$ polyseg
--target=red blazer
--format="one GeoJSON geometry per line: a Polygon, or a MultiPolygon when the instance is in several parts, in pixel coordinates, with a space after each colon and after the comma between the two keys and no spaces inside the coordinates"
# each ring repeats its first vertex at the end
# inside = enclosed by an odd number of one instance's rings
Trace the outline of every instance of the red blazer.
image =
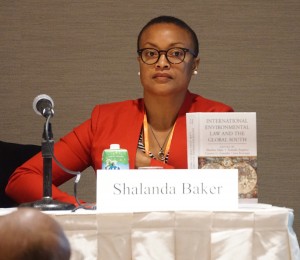
{"type": "MultiPolygon", "coordinates": [[[[101,162],[103,150],[109,148],[110,144],[115,143],[120,144],[121,148],[127,149],[129,154],[130,168],[134,170],[135,164],[135,159],[138,141],[143,122],[144,112],[144,104],[143,99],[139,99],[107,104],[97,105],[94,109],[90,119],[81,124],[55,144],[54,151],[56,158],[67,168],[76,171],[82,171],[91,165],[96,170],[101,169],[102,161],[101,162]]],[[[151,166],[162,166],[165,168],[174,168],[187,169],[187,163],[186,120],[186,112],[229,112],[233,111],[231,107],[218,102],[206,99],[198,95],[187,92],[185,100],[179,112],[174,131],[169,153],[168,164],[162,162],[154,159],[151,160],[151,166]]],[[[41,199],[43,192],[42,182],[43,170],[43,162],[41,153],[39,153],[16,170],[10,179],[6,189],[6,193],[17,202],[22,203],[41,199]]],[[[53,199],[72,203],[76,202],[74,197],[56,188],[74,176],[64,172],[53,162],[53,174],[52,178],[53,184],[52,195],[53,199]]]]}

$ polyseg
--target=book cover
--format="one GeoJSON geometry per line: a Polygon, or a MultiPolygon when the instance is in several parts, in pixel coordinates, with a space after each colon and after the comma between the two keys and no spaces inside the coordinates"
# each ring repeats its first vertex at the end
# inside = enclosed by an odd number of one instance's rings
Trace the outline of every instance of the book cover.
{"type": "Polygon", "coordinates": [[[188,159],[188,169],[238,169],[239,175],[238,183],[239,197],[241,203],[246,202],[257,202],[258,195],[257,174],[257,141],[256,112],[235,112],[231,113],[207,112],[198,112],[196,113],[187,113],[186,119],[187,121],[187,137],[188,159]]]}

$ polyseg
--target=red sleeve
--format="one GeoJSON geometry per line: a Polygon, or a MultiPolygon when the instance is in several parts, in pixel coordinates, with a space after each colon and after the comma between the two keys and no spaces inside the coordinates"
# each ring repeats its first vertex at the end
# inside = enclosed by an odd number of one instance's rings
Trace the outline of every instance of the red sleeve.
{"type": "MultiPolygon", "coordinates": [[[[6,190],[7,195],[19,203],[30,202],[42,199],[43,193],[43,161],[42,154],[40,153],[35,156],[26,162],[13,173],[9,180],[6,190]]],[[[54,146],[54,154],[58,161],[65,167],[71,170],[82,171],[90,165],[90,153],[89,149],[90,143],[91,125],[90,120],[88,120],[59,141],[54,146]]],[[[52,199],[75,204],[76,202],[75,198],[57,188],[57,187],[75,176],[64,172],[53,160],[52,163],[52,199]]]]}
{"type": "MultiPolygon", "coordinates": [[[[7,195],[19,203],[30,202],[36,201],[41,199],[43,195],[43,186],[42,157],[40,153],[28,161],[16,170],[9,180],[6,190],[7,195]]],[[[64,202],[75,203],[75,198],[74,198],[66,193],[61,191],[54,185],[52,185],[52,199],[59,200],[64,202]]],[[[71,179],[69,178],[73,177],[66,174],[64,178],[66,180],[71,179]]]]}

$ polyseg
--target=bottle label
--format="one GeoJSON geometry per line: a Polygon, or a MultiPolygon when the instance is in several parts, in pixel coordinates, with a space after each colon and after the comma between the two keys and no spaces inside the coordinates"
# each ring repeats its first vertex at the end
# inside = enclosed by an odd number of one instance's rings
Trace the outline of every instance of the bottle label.
{"type": "Polygon", "coordinates": [[[102,160],[102,169],[107,170],[116,170],[129,169],[128,156],[128,154],[127,150],[123,149],[118,149],[114,150],[112,149],[108,149],[103,151],[102,160]]]}

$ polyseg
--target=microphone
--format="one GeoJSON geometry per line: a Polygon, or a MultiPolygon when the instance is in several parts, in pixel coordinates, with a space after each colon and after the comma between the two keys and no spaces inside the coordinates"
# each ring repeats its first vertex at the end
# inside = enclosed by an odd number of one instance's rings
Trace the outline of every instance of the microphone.
{"type": "Polygon", "coordinates": [[[41,146],[43,161],[43,195],[42,199],[34,202],[23,203],[18,206],[23,207],[31,207],[38,208],[42,210],[70,210],[74,211],[79,208],[95,210],[95,206],[87,204],[87,206],[82,204],[79,200],[77,194],[77,185],[79,182],[81,175],[80,171],[76,172],[68,169],[56,159],[53,151],[54,145],[51,123],[50,122],[51,117],[54,115],[54,103],[51,97],[45,94],[42,94],[35,97],[33,101],[33,108],[36,113],[45,117],[46,121],[44,126],[42,146],[41,146]],[[76,176],[74,187],[74,194],[78,207],[75,207],[75,205],[58,201],[52,199],[52,158],[60,168],[64,171],[68,173],[76,176]]]}
{"type": "Polygon", "coordinates": [[[51,118],[54,114],[54,109],[53,111],[54,105],[54,103],[51,97],[45,94],[41,94],[41,95],[36,96],[33,101],[33,108],[35,112],[39,115],[41,115],[47,118],[47,117],[51,116],[51,118]]]}
{"type": "MultiPolygon", "coordinates": [[[[51,117],[54,115],[53,106],[54,108],[54,103],[51,97],[45,94],[41,94],[34,98],[33,103],[33,108],[36,113],[45,117],[46,121],[44,125],[42,145],[41,146],[41,152],[43,160],[43,195],[42,199],[32,202],[21,203],[18,207],[33,207],[42,210],[71,210],[75,209],[75,205],[69,203],[61,202],[52,198],[52,159],[53,157],[60,167],[60,163],[56,159],[54,155],[54,143],[51,124],[50,121],[51,117]]],[[[76,180],[80,178],[80,173],[79,176],[76,180]]]]}

